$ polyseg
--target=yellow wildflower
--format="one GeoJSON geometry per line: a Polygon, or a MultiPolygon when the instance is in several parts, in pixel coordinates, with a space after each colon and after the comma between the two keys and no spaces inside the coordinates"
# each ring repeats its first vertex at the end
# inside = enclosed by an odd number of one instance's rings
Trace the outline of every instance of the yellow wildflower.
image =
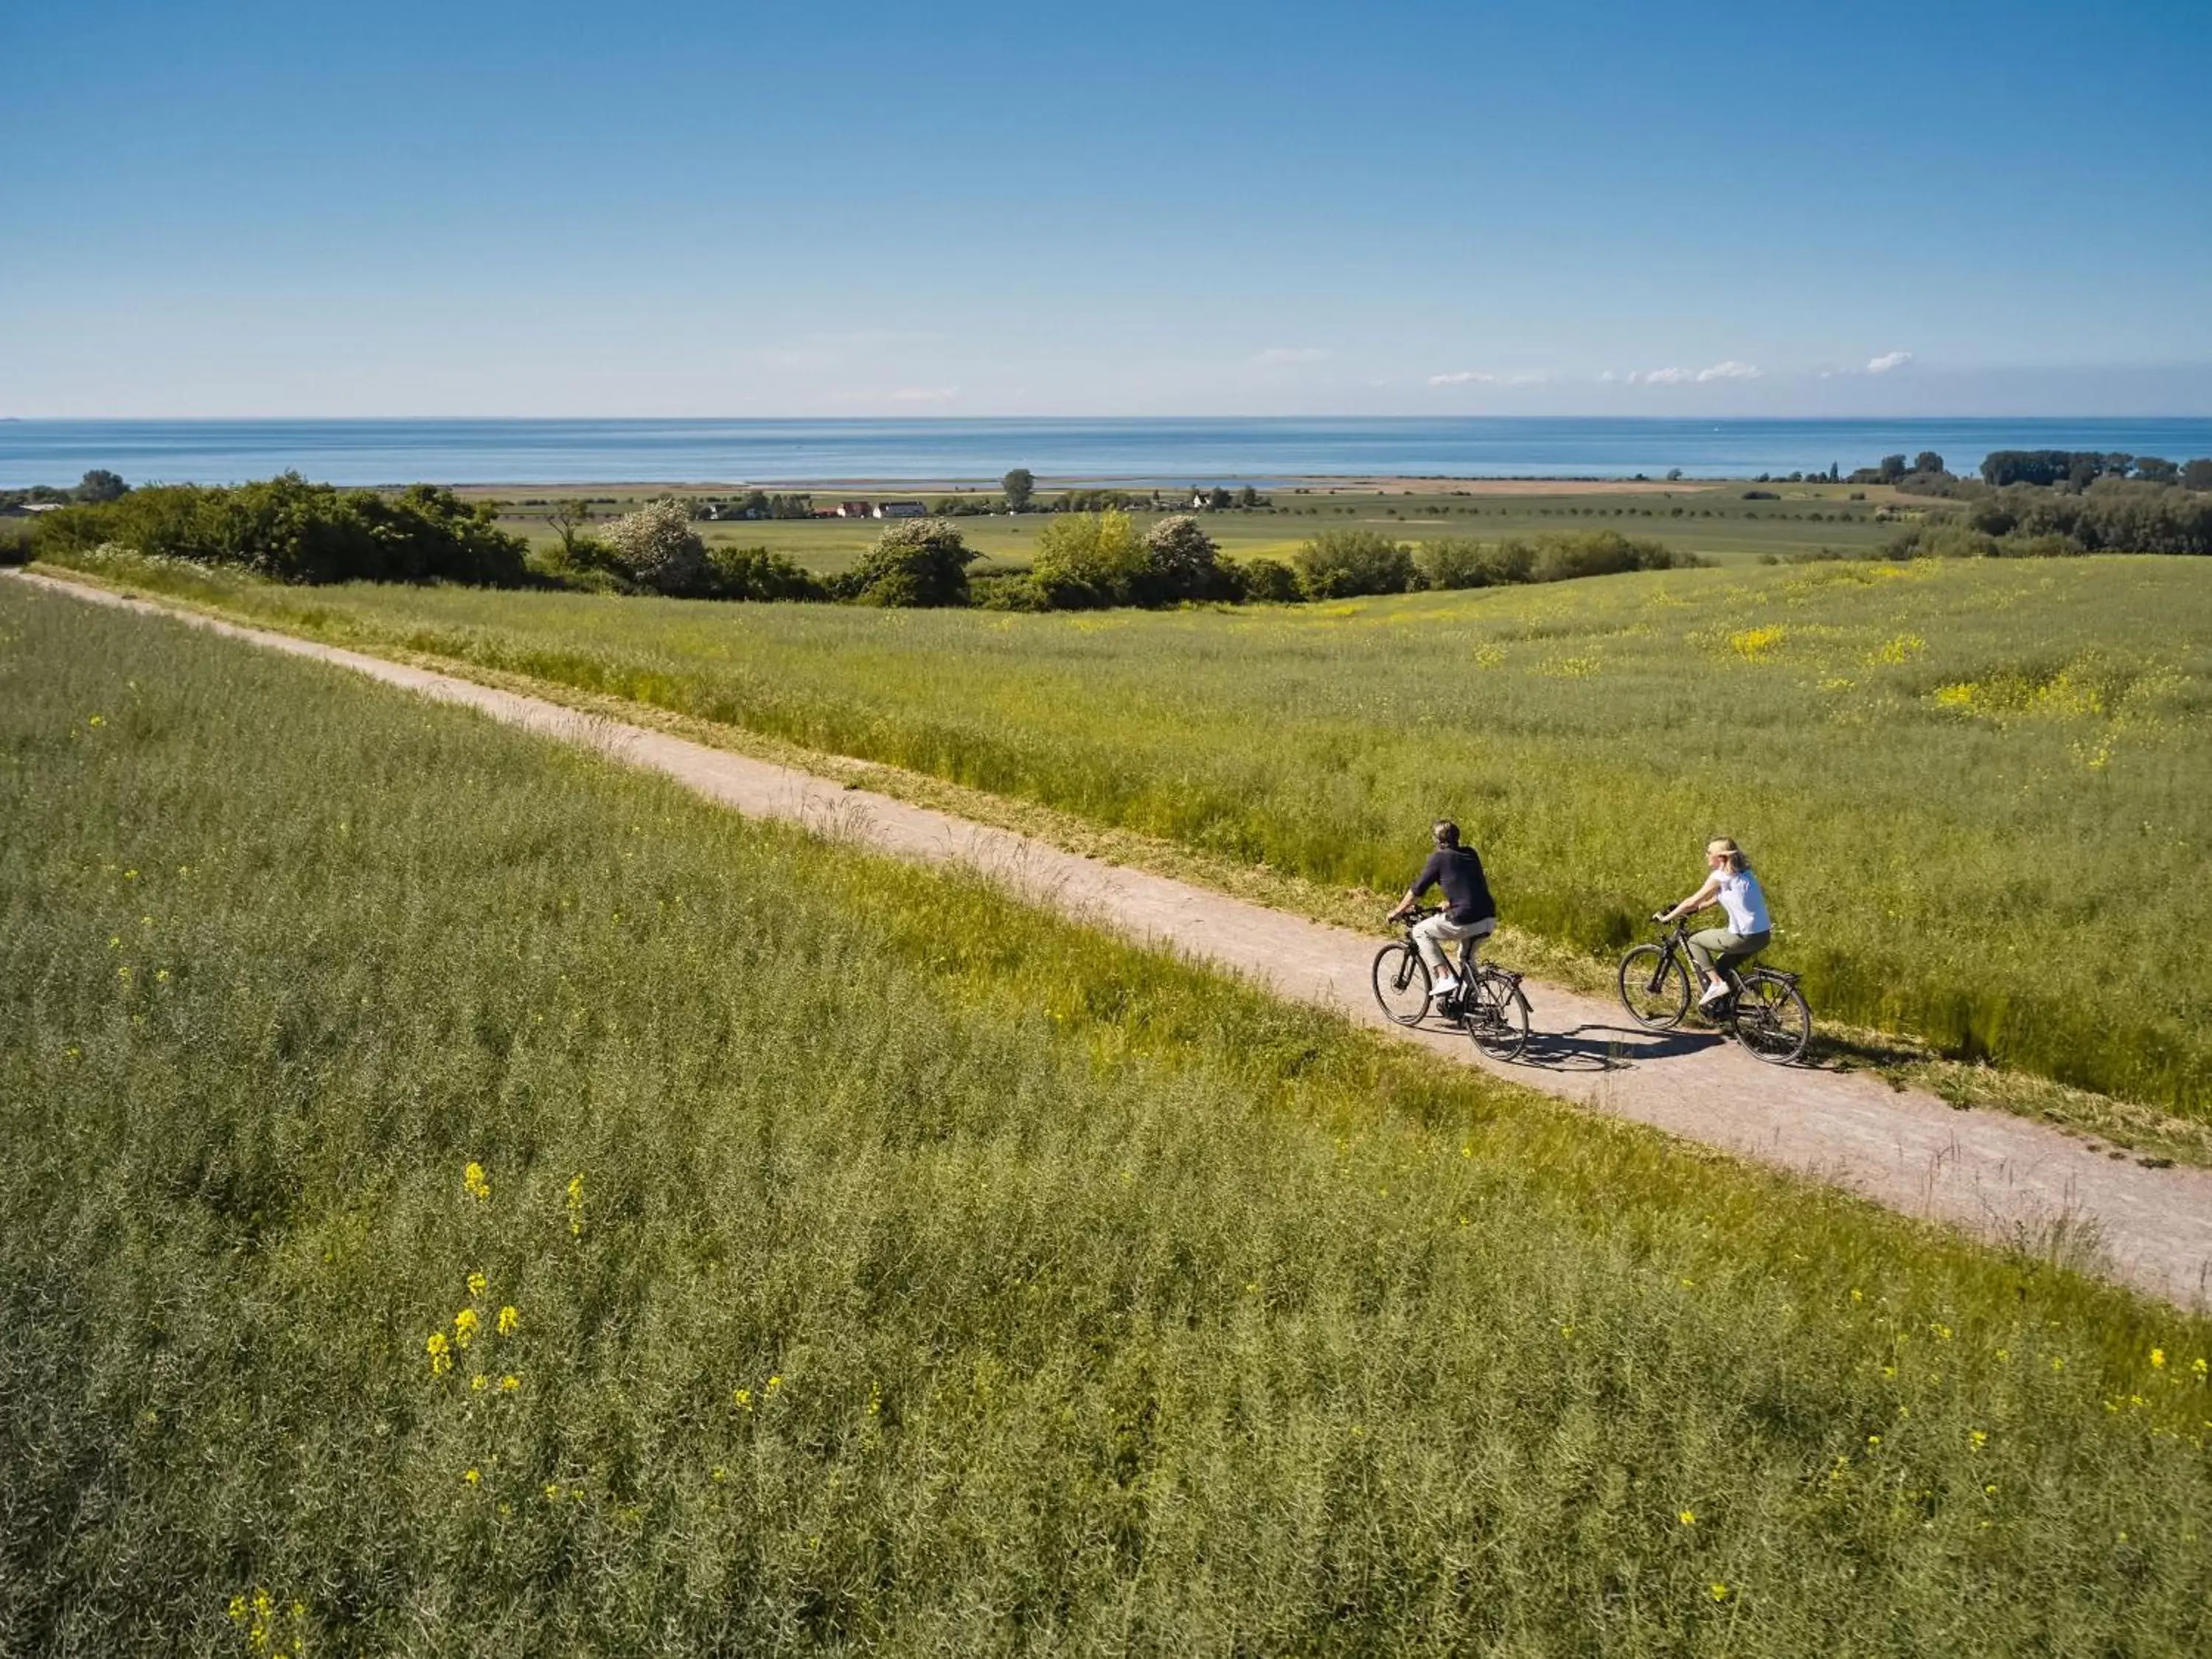
{"type": "Polygon", "coordinates": [[[2150,1363],[2153,1368],[2163,1368],[2166,1363],[2166,1354],[2162,1349],[2154,1347],[2150,1352],[2150,1363]]]}
{"type": "Polygon", "coordinates": [[[465,1165],[464,1174],[464,1188],[468,1195],[481,1202],[489,1200],[491,1194],[484,1167],[479,1163],[471,1160],[465,1165]]]}
{"type": "Polygon", "coordinates": [[[1709,1585],[1709,1593],[1712,1600],[1717,1603],[1725,1601],[1730,1593],[1729,1587],[1723,1583],[1715,1582],[1709,1585]]]}
{"type": "Polygon", "coordinates": [[[473,1486],[480,1484],[482,1479],[479,1468],[471,1467],[465,1472],[463,1478],[465,1483],[473,1486]]]}
{"type": "Polygon", "coordinates": [[[735,1389],[733,1393],[733,1404],[742,1410],[750,1411],[752,1407],[752,1395],[749,1389],[741,1387],[735,1389]]]}
{"type": "Polygon", "coordinates": [[[480,1322],[474,1310],[464,1308],[454,1317],[453,1323],[457,1346],[464,1349],[467,1347],[476,1334],[480,1322]]]}
{"type": "Polygon", "coordinates": [[[1678,1513],[1678,1522],[1682,1527],[1692,1527],[1697,1523],[1697,1517],[1693,1510],[1684,1509],[1678,1513]]]}
{"type": "Polygon", "coordinates": [[[499,1334],[503,1337],[512,1335],[519,1328],[520,1317],[518,1310],[511,1304],[501,1307],[496,1320],[496,1328],[499,1334]]]}
{"type": "Polygon", "coordinates": [[[471,1378],[471,1389],[475,1391],[483,1391],[488,1385],[488,1378],[485,1374],[478,1373],[471,1378]]]}
{"type": "Polygon", "coordinates": [[[1987,1444],[1988,1436],[1986,1431],[1978,1429],[1972,1431],[1970,1437],[1971,1443],[1978,1450],[1987,1444]]]}
{"type": "Polygon", "coordinates": [[[488,1285],[487,1275],[480,1270],[469,1273],[466,1280],[467,1290],[471,1297],[481,1297],[484,1292],[488,1285]]]}
{"type": "Polygon", "coordinates": [[[433,1332],[426,1340],[425,1348],[434,1376],[443,1374],[451,1369],[453,1362],[448,1340],[442,1332],[433,1332]]]}
{"type": "Polygon", "coordinates": [[[583,1213],[585,1176],[580,1171],[573,1176],[567,1188],[567,1203],[569,1230],[573,1237],[580,1237],[583,1228],[583,1213]]]}
{"type": "Polygon", "coordinates": [[[501,1376],[499,1385],[501,1391],[512,1393],[519,1389],[520,1386],[519,1376],[510,1373],[501,1376]]]}

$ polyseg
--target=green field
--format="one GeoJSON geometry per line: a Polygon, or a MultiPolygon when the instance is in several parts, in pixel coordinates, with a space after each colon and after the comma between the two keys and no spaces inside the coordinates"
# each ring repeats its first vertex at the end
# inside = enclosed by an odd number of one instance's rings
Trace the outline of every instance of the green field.
{"type": "Polygon", "coordinates": [[[880,761],[1338,888],[1395,891],[1437,812],[1455,815],[1485,853],[1507,921],[1597,957],[1617,950],[1650,908],[1694,887],[1706,837],[1733,833],[1753,852],[1777,906],[1778,963],[1804,970],[1818,1011],[2204,1121],[2212,1115],[2212,980],[2198,942],[2212,932],[2203,805],[2212,771],[2212,568],[2194,560],[2105,557],[2060,561],[1866,563],[1668,573],[1303,607],[1035,617],[698,604],[388,586],[288,591],[238,578],[166,577],[171,589],[337,641],[410,650],[659,706],[831,752],[880,761]]]}
{"type": "MultiPolygon", "coordinates": [[[[0,585],[0,1650],[27,1653],[1014,1652],[2201,1653],[2212,1637],[2207,1324],[1545,1099],[1016,906],[984,884],[732,817],[665,784],[350,678],[159,622],[0,585]]],[[[598,615],[744,630],[757,616],[608,603],[598,615]]],[[[774,624],[933,629],[978,620],[785,613],[774,624]]]]}
{"type": "MultiPolygon", "coordinates": [[[[1265,555],[1286,559],[1303,540],[1322,530],[1367,527],[1408,542],[1459,537],[1486,541],[1606,530],[1654,540],[1721,563],[1752,562],[1764,555],[1875,546],[1891,538],[1915,516],[1948,510],[1943,503],[1901,497],[1885,487],[1733,484],[1656,486],[1646,493],[1518,495],[1381,493],[1316,487],[1307,494],[1275,490],[1269,509],[1206,514],[1205,527],[1231,558],[1265,555]],[[1772,490],[1780,500],[1747,502],[1740,497],[1746,487],[1772,490]]],[[[712,544],[769,547],[823,574],[850,568],[884,528],[876,521],[828,519],[702,523],[701,534],[712,544]]],[[[1049,514],[960,517],[962,536],[983,556],[979,572],[1027,563],[1049,514]]],[[[550,544],[550,507],[510,501],[499,522],[538,545],[550,544]]],[[[592,508],[602,518],[641,505],[647,496],[624,493],[592,508]]],[[[823,491],[815,498],[825,505],[846,492],[823,491]]],[[[1140,529],[1164,514],[1138,513],[1140,529]]],[[[887,492],[860,492],[874,500],[887,492]]]]}

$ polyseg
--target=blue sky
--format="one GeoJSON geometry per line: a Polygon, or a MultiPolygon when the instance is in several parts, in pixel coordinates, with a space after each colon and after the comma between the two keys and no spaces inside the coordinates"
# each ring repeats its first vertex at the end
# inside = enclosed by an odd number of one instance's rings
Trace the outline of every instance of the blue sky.
{"type": "Polygon", "coordinates": [[[1952,3],[1888,12],[1826,5],[1127,4],[1071,15],[1035,5],[207,4],[31,2],[0,12],[0,416],[1362,413],[2212,413],[2212,6],[1952,3]]]}

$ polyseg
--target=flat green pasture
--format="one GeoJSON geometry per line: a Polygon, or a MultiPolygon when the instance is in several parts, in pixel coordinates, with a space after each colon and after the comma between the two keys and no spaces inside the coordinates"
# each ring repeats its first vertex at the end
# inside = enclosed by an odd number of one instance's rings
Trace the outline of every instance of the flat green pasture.
{"type": "MultiPolygon", "coordinates": [[[[1289,556],[1300,542],[1323,530],[1365,527],[1408,542],[1463,537],[1485,541],[1606,530],[1654,540],[1723,564],[1827,548],[1854,550],[1888,541],[1915,515],[1947,511],[1944,504],[1899,498],[1885,489],[1863,490],[1869,499],[1853,502],[1841,486],[1765,485],[1784,498],[1770,501],[1743,501],[1741,484],[1608,495],[1401,495],[1316,488],[1304,495],[1278,490],[1270,508],[1206,514],[1202,522],[1230,557],[1289,556]]],[[[823,574],[850,568],[884,527],[875,520],[823,519],[702,523],[698,528],[710,544],[769,547],[823,574]]],[[[1027,564],[1049,514],[960,517],[957,522],[968,544],[983,556],[978,571],[1027,564]]],[[[553,540],[545,507],[513,503],[502,515],[501,526],[543,545],[553,540]]],[[[647,497],[625,495],[592,509],[605,517],[639,505],[647,497]]],[[[1136,513],[1146,526],[1165,514],[1136,513]]]]}
{"type": "Polygon", "coordinates": [[[665,783],[347,676],[155,620],[0,586],[0,1649],[20,1653],[1388,1652],[2201,1654],[2212,1637],[2212,1328],[2028,1256],[2002,1256],[1827,1193],[1596,1119],[1158,956],[1026,912],[980,882],[736,818],[665,783]]]}
{"type": "Polygon", "coordinates": [[[1778,911],[1777,964],[1802,970],[1818,1012],[2203,1120],[2212,1115],[2212,885],[2204,882],[2212,750],[2212,564],[2173,557],[2101,557],[2062,561],[1868,563],[1676,572],[1298,607],[1027,617],[707,604],[401,587],[283,590],[237,578],[172,577],[173,589],[276,624],[375,648],[410,650],[637,701],[833,752],[889,763],[1337,887],[1392,893],[1412,873],[1432,816],[1455,816],[1485,855],[1507,921],[1602,958],[1638,932],[1644,915],[1697,885],[1705,839],[1731,833],[1751,849],[1778,911]]]}

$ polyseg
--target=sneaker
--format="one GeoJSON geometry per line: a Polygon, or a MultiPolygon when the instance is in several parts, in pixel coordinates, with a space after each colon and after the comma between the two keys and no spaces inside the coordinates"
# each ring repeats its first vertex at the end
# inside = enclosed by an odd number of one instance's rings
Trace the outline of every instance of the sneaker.
{"type": "Polygon", "coordinates": [[[1708,988],[1698,1001],[1699,1008],[1708,1008],[1725,1000],[1729,994],[1729,989],[1724,984],[1708,988]]]}
{"type": "Polygon", "coordinates": [[[1430,994],[1431,1000],[1438,1000],[1456,993],[1461,988],[1458,980],[1448,976],[1435,982],[1430,994]]]}

